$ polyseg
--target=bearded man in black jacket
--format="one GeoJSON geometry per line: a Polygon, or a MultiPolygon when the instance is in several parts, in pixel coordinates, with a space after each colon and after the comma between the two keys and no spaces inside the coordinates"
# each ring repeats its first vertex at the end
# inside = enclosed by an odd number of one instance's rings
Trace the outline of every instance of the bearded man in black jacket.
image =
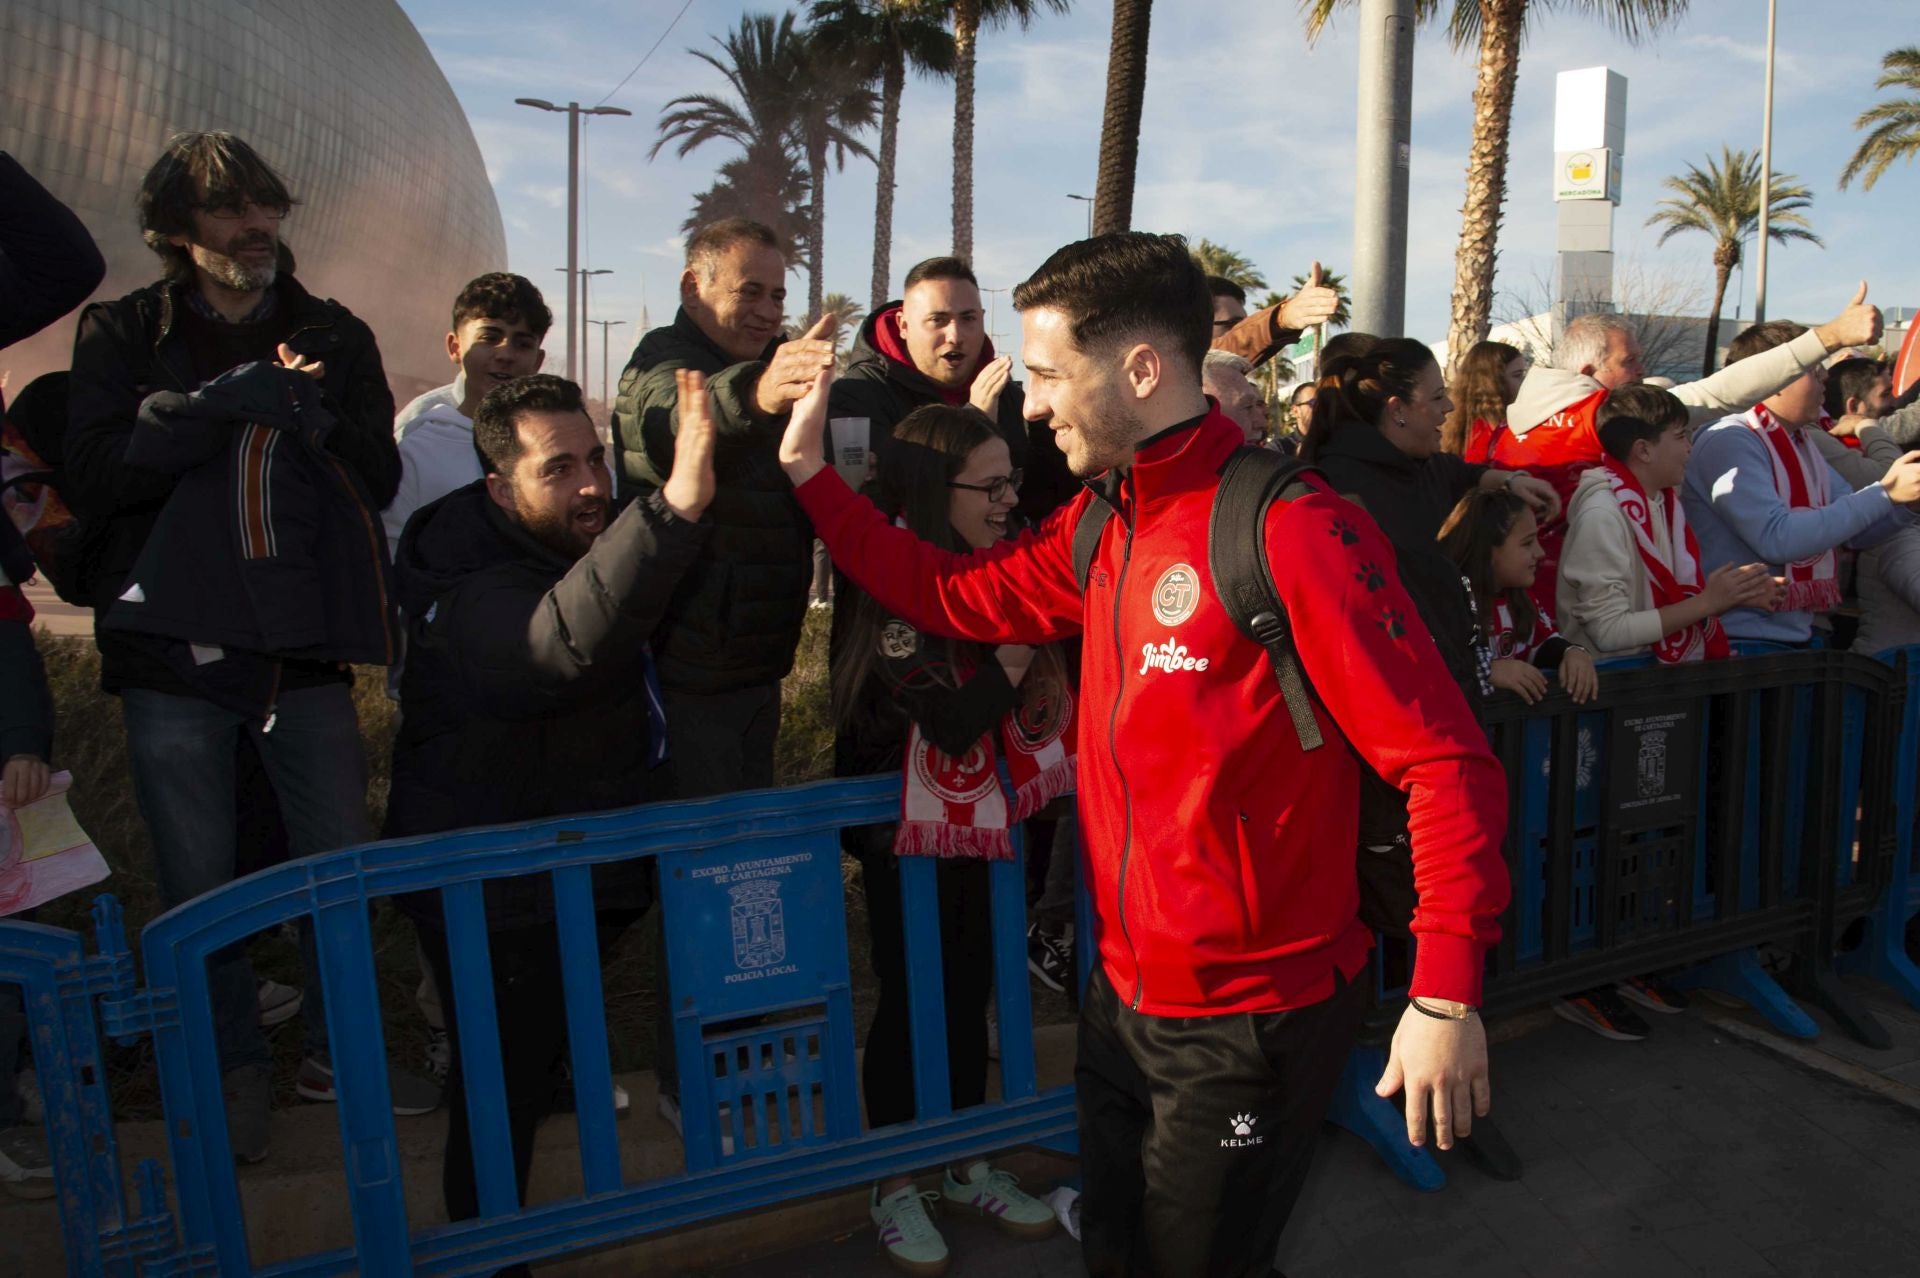
{"type": "MultiPolygon", "coordinates": [[[[169,908],[223,885],[236,874],[237,750],[250,739],[271,779],[296,857],[347,847],[371,837],[365,809],[367,769],[345,669],[336,661],[293,660],[101,626],[122,596],[141,601],[148,590],[130,576],[176,486],[176,476],[138,465],[129,456],[142,406],[155,392],[191,393],[238,366],[257,362],[313,377],[332,425],[325,452],[351,472],[375,512],[392,500],[401,470],[391,430],[393,405],[373,333],[340,303],[311,296],[295,279],[279,231],[296,203],[282,179],[247,143],[229,133],[176,134],[144,179],[136,202],[143,236],[163,264],[164,278],[119,299],[90,306],[79,323],[73,359],[65,456],[68,500],[90,530],[85,563],[105,691],[121,697],[134,795],[152,840],[161,900],[169,908]],[[219,699],[234,670],[270,664],[257,707],[244,711],[219,699]]],[[[271,1058],[261,1027],[257,989],[242,946],[208,965],[216,1032],[228,1100],[229,1139],[238,1158],[259,1162],[268,1152],[271,1058]]],[[[331,1097],[331,1073],[308,939],[307,1050],[299,1090],[331,1097]]],[[[407,1112],[425,1112],[439,1099],[431,1086],[407,1112]]]]}
{"type": "MultiPolygon", "coordinates": [[[[649,645],[675,591],[709,539],[715,429],[702,373],[682,368],[675,375],[681,410],[672,469],[664,484],[617,509],[606,454],[575,384],[551,375],[527,376],[487,393],[473,421],[484,477],[417,511],[397,548],[396,575],[408,626],[408,657],[401,683],[402,726],[395,744],[387,836],[404,836],[617,808],[667,796],[664,721],[649,645]]],[[[567,1036],[550,879],[544,875],[486,883],[489,947],[518,1187],[524,1203],[535,1126],[553,1107],[567,1036]]],[[[473,1219],[478,1203],[456,1033],[447,1086],[449,1125],[443,1180],[450,1220],[473,1219]]],[[[644,863],[600,867],[594,886],[603,948],[645,910],[652,895],[644,863]]],[[[437,893],[402,902],[415,919],[441,992],[455,990],[437,893]]],[[[458,1009],[444,1001],[451,1033],[458,1009]]]]}

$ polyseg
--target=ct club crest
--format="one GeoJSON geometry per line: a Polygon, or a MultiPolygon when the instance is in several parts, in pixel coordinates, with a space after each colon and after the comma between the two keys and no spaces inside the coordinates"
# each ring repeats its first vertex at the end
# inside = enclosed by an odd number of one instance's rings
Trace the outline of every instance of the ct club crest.
{"type": "Polygon", "coordinates": [[[1177,626],[1190,618],[1197,609],[1200,588],[1197,574],[1192,567],[1179,562],[1167,569],[1155,584],[1151,601],[1154,614],[1159,622],[1167,627],[1177,626]]]}

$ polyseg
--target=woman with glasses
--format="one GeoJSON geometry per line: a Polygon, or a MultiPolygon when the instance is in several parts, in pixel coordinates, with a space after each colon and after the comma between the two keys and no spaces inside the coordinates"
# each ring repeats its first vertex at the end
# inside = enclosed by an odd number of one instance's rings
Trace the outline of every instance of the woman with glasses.
{"type": "MultiPolygon", "coordinates": [[[[862,1082],[869,1124],[878,1127],[915,1118],[898,857],[908,854],[936,857],[950,1097],[955,1110],[985,1101],[988,1057],[986,1008],[992,984],[988,861],[1012,856],[1011,826],[1072,786],[1071,693],[1063,665],[1051,649],[956,642],[914,630],[843,578],[836,585],[831,670],[837,776],[890,772],[901,777],[903,821],[846,831],[846,847],[862,864],[872,961],[880,992],[868,1038],[862,1082]],[[1014,785],[1010,798],[998,780],[1002,761],[1014,785]]],[[[866,493],[887,515],[926,539],[958,553],[992,546],[1011,533],[1021,477],[991,419],[970,406],[928,405],[903,418],[866,493]]],[[[1051,1208],[1018,1188],[1011,1176],[982,1160],[944,1170],[940,1192],[921,1193],[910,1176],[893,1177],[875,1186],[870,1210],[888,1257],[910,1273],[944,1272],[948,1249],[927,1214],[926,1201],[944,1200],[949,1210],[972,1209],[1015,1235],[1040,1238],[1055,1228],[1051,1208]]]]}

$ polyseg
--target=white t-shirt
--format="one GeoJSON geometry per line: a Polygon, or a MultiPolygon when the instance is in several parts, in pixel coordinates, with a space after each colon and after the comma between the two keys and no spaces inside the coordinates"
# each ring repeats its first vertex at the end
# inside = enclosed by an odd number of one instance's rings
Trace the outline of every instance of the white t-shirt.
{"type": "Polygon", "coordinates": [[[383,516],[390,554],[395,551],[408,518],[418,509],[480,478],[483,472],[473,443],[472,421],[455,407],[445,403],[431,405],[411,423],[398,448],[403,469],[397,494],[383,516]]]}

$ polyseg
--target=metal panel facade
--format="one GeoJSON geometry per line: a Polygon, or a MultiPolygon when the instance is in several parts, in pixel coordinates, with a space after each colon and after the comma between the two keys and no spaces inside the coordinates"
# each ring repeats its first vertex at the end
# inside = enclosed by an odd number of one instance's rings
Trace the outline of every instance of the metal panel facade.
{"type": "MultiPolygon", "coordinates": [[[[115,297],[159,277],[159,261],[139,239],[132,204],[141,178],[171,133],[184,129],[228,129],[247,139],[284,176],[300,204],[282,228],[304,284],[318,295],[336,297],[374,327],[389,376],[403,393],[448,381],[451,372],[441,343],[453,298],[467,278],[508,265],[502,224],[486,168],[460,105],[418,32],[394,0],[331,0],[319,5],[279,0],[0,0],[0,145],[86,220],[110,268],[98,297],[115,297]]],[[[27,377],[68,364],[72,319],[0,356],[16,390],[27,377]]]]}

